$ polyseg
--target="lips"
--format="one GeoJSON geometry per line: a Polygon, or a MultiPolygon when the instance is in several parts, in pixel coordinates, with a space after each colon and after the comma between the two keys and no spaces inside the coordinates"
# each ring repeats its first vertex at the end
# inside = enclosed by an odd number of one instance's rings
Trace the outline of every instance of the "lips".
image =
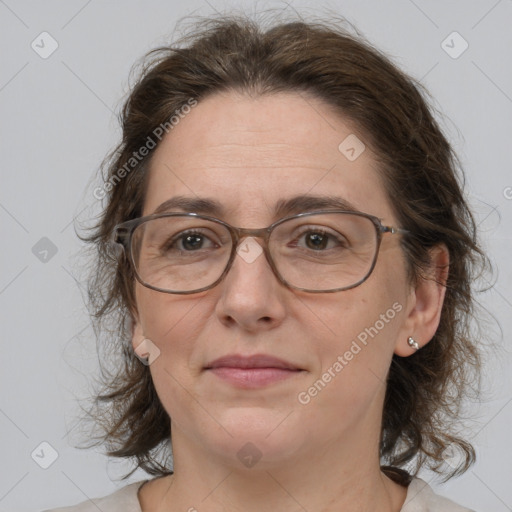
{"type": "Polygon", "coordinates": [[[257,368],[274,368],[297,371],[302,369],[292,363],[286,361],[275,357],[263,354],[259,354],[248,356],[244,356],[236,354],[232,354],[217,359],[207,365],[204,369],[212,369],[225,367],[232,368],[250,369],[257,368]]]}
{"type": "Polygon", "coordinates": [[[258,354],[250,356],[243,356],[234,354],[219,358],[209,364],[204,368],[207,372],[220,379],[229,385],[239,389],[253,390],[266,387],[301,375],[304,371],[294,364],[272,356],[262,354],[258,354]]]}

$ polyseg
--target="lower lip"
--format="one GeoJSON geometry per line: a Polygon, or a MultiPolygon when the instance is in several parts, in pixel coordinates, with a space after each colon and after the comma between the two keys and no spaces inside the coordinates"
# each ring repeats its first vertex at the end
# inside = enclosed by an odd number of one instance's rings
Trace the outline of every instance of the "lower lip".
{"type": "Polygon", "coordinates": [[[261,387],[284,380],[300,373],[300,370],[292,370],[277,368],[249,368],[227,367],[219,367],[207,369],[218,377],[239,387],[246,388],[256,388],[261,387]]]}

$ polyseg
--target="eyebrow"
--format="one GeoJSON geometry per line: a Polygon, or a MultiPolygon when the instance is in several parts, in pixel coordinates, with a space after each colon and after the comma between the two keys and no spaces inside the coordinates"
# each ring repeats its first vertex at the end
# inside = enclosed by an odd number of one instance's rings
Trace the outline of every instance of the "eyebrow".
{"type": "MultiPolygon", "coordinates": [[[[361,211],[347,200],[337,196],[311,195],[304,194],[278,200],[274,208],[274,215],[276,219],[286,216],[311,211],[323,209],[335,209],[356,212],[361,211]]],[[[154,210],[153,214],[168,212],[175,209],[179,209],[185,212],[194,212],[200,214],[209,215],[221,218],[226,216],[226,210],[220,202],[213,198],[201,197],[174,196],[161,204],[154,210]]]]}

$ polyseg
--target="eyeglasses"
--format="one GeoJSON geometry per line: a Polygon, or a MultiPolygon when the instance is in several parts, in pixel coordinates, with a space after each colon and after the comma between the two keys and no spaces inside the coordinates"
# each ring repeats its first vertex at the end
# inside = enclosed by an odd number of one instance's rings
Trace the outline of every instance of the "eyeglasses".
{"type": "Polygon", "coordinates": [[[377,217],[366,213],[340,210],[321,210],[294,215],[280,219],[266,228],[256,229],[237,228],[219,219],[194,213],[167,213],[155,214],[124,222],[114,227],[114,243],[121,244],[139,282],[148,288],[165,293],[188,294],[204,291],[216,286],[227,274],[237,254],[250,263],[263,252],[277,279],[287,287],[313,293],[342,291],[358,286],[368,278],[375,266],[383,233],[408,234],[408,230],[383,225],[377,217]],[[247,237],[263,238],[263,246],[249,238],[243,249],[239,249],[239,242],[247,237]]]}

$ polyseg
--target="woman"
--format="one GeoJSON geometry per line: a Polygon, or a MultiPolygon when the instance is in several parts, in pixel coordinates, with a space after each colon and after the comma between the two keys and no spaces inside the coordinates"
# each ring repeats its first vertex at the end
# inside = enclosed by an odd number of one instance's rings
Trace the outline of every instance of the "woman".
{"type": "Polygon", "coordinates": [[[460,188],[455,155],[415,83],[369,44],[330,23],[282,23],[265,30],[252,20],[233,17],[204,22],[178,46],[155,50],[123,109],[123,140],[110,159],[104,185],[94,192],[107,203],[100,221],[88,240],[98,248],[98,264],[89,295],[100,326],[118,319],[118,353],[125,358],[98,399],[97,417],[111,456],[130,458],[156,478],[132,484],[103,499],[60,510],[75,511],[279,511],[469,511],[437,494],[415,474],[426,467],[450,477],[466,470],[474,461],[474,448],[459,436],[456,412],[479,366],[479,355],[468,328],[473,306],[470,283],[478,264],[486,261],[476,241],[475,226],[460,188]]]}

